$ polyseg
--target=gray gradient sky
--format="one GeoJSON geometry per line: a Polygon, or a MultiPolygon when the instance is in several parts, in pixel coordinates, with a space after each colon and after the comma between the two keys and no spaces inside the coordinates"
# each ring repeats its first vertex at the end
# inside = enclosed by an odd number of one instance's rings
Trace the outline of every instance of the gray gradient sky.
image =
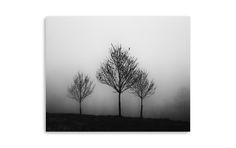
{"type": "MultiPolygon", "coordinates": [[[[46,108],[47,112],[79,112],[79,104],[75,101],[67,97],[67,89],[70,85],[75,74],[79,71],[89,75],[96,85],[93,93],[84,100],[82,108],[83,113],[98,115],[103,114],[116,115],[118,112],[118,100],[117,95],[112,88],[100,83],[96,78],[96,72],[103,61],[108,57],[111,44],[121,44],[126,48],[131,48],[130,53],[138,59],[139,67],[144,69],[149,72],[149,79],[153,79],[157,85],[156,93],[152,96],[144,100],[144,117],[167,118],[178,120],[189,120],[190,100],[190,17],[47,17],[45,21],[46,33],[45,45],[46,45],[45,53],[46,75],[46,108]]],[[[126,116],[139,116],[140,104],[140,100],[135,96],[127,91],[121,95],[122,105],[122,114],[126,116]]]]}

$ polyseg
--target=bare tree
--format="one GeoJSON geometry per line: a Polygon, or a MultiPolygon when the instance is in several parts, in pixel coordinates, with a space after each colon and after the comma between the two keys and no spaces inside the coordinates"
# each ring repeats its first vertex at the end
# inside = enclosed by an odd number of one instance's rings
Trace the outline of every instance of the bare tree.
{"type": "Polygon", "coordinates": [[[68,87],[69,97],[73,99],[75,99],[78,103],[79,101],[80,107],[79,113],[82,114],[82,110],[81,105],[82,107],[82,102],[85,98],[91,94],[95,86],[92,81],[91,81],[87,75],[86,76],[81,73],[77,72],[79,73],[74,77],[73,82],[69,88],[68,87]]]}
{"type": "Polygon", "coordinates": [[[148,75],[147,72],[146,72],[142,70],[137,70],[136,72],[136,76],[135,76],[137,79],[136,83],[133,85],[131,89],[132,93],[139,97],[141,100],[141,104],[140,117],[143,118],[143,99],[145,99],[145,98],[150,96],[154,94],[156,89],[154,81],[151,81],[151,83],[148,79],[148,75]]]}
{"type": "Polygon", "coordinates": [[[128,50],[124,49],[121,45],[117,46],[113,46],[113,44],[110,45],[112,46],[110,49],[110,55],[108,59],[102,64],[100,68],[97,72],[97,78],[100,82],[109,86],[113,88],[118,94],[119,104],[118,103],[119,111],[119,115],[121,118],[121,94],[132,87],[135,81],[135,77],[133,77],[136,70],[137,65],[138,65],[135,58],[131,57],[128,52],[128,50]]]}

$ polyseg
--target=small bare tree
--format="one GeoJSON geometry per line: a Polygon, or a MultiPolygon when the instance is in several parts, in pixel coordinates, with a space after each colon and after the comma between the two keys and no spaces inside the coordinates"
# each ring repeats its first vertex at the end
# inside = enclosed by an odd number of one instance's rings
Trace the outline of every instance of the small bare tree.
{"type": "Polygon", "coordinates": [[[136,76],[135,76],[137,81],[136,82],[132,87],[131,90],[131,92],[137,96],[141,99],[141,104],[140,117],[143,118],[143,99],[145,99],[145,98],[150,96],[154,94],[156,89],[154,81],[151,81],[151,83],[148,79],[148,75],[147,72],[146,72],[142,70],[137,70],[136,72],[136,76]]]}
{"type": "Polygon", "coordinates": [[[100,82],[109,86],[113,88],[118,94],[119,104],[118,103],[119,111],[119,115],[121,118],[121,94],[132,87],[135,81],[135,77],[133,77],[136,70],[137,65],[138,65],[135,58],[134,58],[129,55],[128,50],[124,49],[120,46],[114,46],[111,43],[112,47],[110,49],[110,55],[108,59],[102,64],[100,68],[97,72],[97,78],[100,82]]]}
{"type": "Polygon", "coordinates": [[[75,99],[78,103],[79,101],[80,108],[79,113],[82,114],[82,102],[85,98],[91,94],[95,86],[92,81],[91,81],[87,75],[86,76],[81,73],[77,72],[79,73],[74,77],[73,82],[69,88],[68,87],[69,97],[73,99],[75,99]]]}

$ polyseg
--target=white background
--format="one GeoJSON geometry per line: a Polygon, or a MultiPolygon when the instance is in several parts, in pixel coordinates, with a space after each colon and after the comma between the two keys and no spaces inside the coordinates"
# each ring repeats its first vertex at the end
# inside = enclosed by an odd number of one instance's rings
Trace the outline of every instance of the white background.
{"type": "Polygon", "coordinates": [[[112,147],[116,148],[125,147],[138,147],[142,148],[147,147],[179,147],[183,148],[196,147],[235,147],[236,117],[236,51],[236,16],[235,1],[225,0],[199,0],[195,1],[191,0],[167,0],[163,1],[151,0],[140,1],[136,0],[119,0],[115,1],[111,0],[88,0],[84,1],[74,0],[67,0],[63,1],[57,0],[42,0],[38,1],[28,0],[9,0],[5,1],[1,0],[0,5],[0,94],[0,147],[54,147],[58,148],[73,147],[112,147]],[[45,133],[45,107],[44,52],[44,17],[52,16],[81,15],[184,15],[191,16],[191,133],[45,133]]]}

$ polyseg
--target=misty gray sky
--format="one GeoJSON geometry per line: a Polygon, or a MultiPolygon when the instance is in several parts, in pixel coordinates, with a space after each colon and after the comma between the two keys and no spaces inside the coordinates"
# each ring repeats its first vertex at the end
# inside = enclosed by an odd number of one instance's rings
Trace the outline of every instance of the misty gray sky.
{"type": "MultiPolygon", "coordinates": [[[[189,120],[190,98],[190,17],[47,17],[45,21],[46,33],[45,45],[46,83],[46,108],[47,112],[72,112],[74,113],[79,111],[79,104],[74,100],[67,97],[67,89],[72,82],[74,75],[79,71],[89,75],[96,85],[93,93],[84,100],[82,107],[83,113],[98,115],[103,114],[116,115],[118,112],[118,99],[117,95],[112,88],[100,83],[96,78],[96,72],[101,64],[109,55],[109,50],[111,43],[116,44],[121,44],[126,48],[131,47],[130,54],[138,59],[139,67],[144,69],[149,72],[149,79],[153,79],[157,85],[156,93],[152,96],[144,100],[144,117],[169,118],[177,120],[189,120]]],[[[126,116],[139,116],[140,106],[140,99],[127,91],[121,95],[122,109],[122,114],[126,116]]]]}

